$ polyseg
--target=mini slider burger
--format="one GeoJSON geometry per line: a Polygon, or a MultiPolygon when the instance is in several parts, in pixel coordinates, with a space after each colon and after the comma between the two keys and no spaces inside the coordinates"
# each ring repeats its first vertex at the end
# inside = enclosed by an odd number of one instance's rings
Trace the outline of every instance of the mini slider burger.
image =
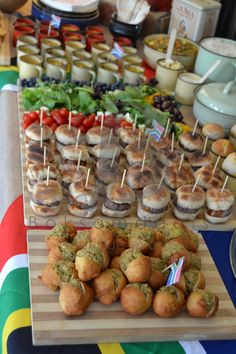
{"type": "Polygon", "coordinates": [[[57,181],[53,180],[49,180],[47,185],[45,181],[34,184],[30,198],[30,204],[33,210],[36,215],[45,216],[54,216],[59,213],[63,196],[61,185],[57,181]]]}
{"type": "Polygon", "coordinates": [[[180,164],[182,153],[179,149],[174,148],[172,152],[169,146],[168,148],[166,148],[160,149],[158,154],[157,155],[156,164],[156,168],[158,173],[161,174],[162,171],[164,167],[168,166],[172,166],[175,164],[180,164]]]}
{"type": "Polygon", "coordinates": [[[119,182],[114,182],[116,183],[112,183],[107,186],[106,195],[103,206],[102,207],[102,213],[107,216],[112,217],[116,217],[121,218],[129,215],[131,211],[131,207],[135,200],[135,195],[133,191],[129,186],[125,184],[121,187],[121,183],[119,182]]]}
{"type": "Polygon", "coordinates": [[[144,157],[144,153],[146,154],[146,158],[145,160],[147,164],[150,164],[152,156],[151,154],[151,150],[147,148],[145,151],[146,145],[146,141],[142,139],[138,145],[138,142],[137,142],[130,144],[125,148],[125,153],[129,166],[133,166],[133,165],[137,164],[141,165],[144,157]]]}
{"type": "Polygon", "coordinates": [[[197,179],[199,175],[198,184],[203,190],[207,190],[211,188],[219,188],[223,186],[224,178],[223,179],[223,174],[217,167],[214,172],[214,167],[211,165],[207,166],[202,167],[195,172],[195,178],[197,179]]]}
{"type": "Polygon", "coordinates": [[[222,168],[222,169],[225,175],[228,176],[228,180],[227,184],[229,189],[233,191],[233,192],[236,197],[236,154],[235,152],[228,155],[228,157],[223,161],[222,168]]]}
{"type": "Polygon", "coordinates": [[[155,139],[151,139],[151,141],[150,145],[154,155],[158,154],[161,149],[163,149],[167,148],[167,149],[171,147],[171,135],[169,134],[167,134],[166,137],[161,137],[157,142],[155,139]]]}
{"type": "Polygon", "coordinates": [[[202,136],[198,133],[196,131],[193,135],[193,132],[185,132],[181,134],[179,138],[179,145],[184,152],[185,152],[185,156],[188,156],[188,154],[193,153],[194,151],[201,150],[202,152],[204,143],[202,136]]]}
{"type": "Polygon", "coordinates": [[[223,162],[226,157],[234,151],[234,148],[233,143],[226,139],[219,139],[214,142],[213,142],[211,146],[210,151],[213,161],[213,163],[215,163],[218,157],[219,156],[220,156],[220,160],[218,164],[218,167],[221,168],[223,162]]]}
{"type": "Polygon", "coordinates": [[[28,176],[27,182],[27,186],[29,191],[31,192],[33,191],[33,187],[37,182],[41,181],[45,181],[47,180],[47,176],[48,166],[50,166],[49,177],[50,180],[56,180],[60,183],[60,173],[58,169],[53,165],[51,164],[47,164],[45,165],[41,163],[37,164],[30,165],[27,171],[27,178],[28,176]]]}
{"type": "Polygon", "coordinates": [[[206,202],[205,219],[211,223],[215,224],[218,223],[224,223],[228,221],[232,215],[234,202],[234,193],[228,189],[225,188],[222,192],[220,188],[211,188],[213,189],[209,189],[206,193],[206,202]]]}
{"type": "Polygon", "coordinates": [[[68,170],[72,168],[77,165],[79,157],[80,157],[80,165],[83,166],[87,166],[89,161],[90,157],[87,151],[87,149],[85,145],[78,145],[76,148],[76,145],[66,145],[68,146],[63,146],[61,150],[61,156],[59,164],[59,168],[61,171],[68,170]]]}
{"type": "Polygon", "coordinates": [[[69,192],[67,197],[68,199],[68,211],[73,215],[80,217],[90,218],[91,217],[96,213],[97,208],[98,194],[93,184],[91,186],[90,182],[85,188],[85,183],[80,183],[82,182],[78,181],[70,184],[69,188],[69,192]]]}
{"type": "Polygon", "coordinates": [[[208,166],[211,165],[212,161],[212,158],[210,153],[208,152],[203,153],[202,151],[196,151],[188,155],[188,161],[192,169],[195,171],[204,166],[208,166]]]}
{"type": "Polygon", "coordinates": [[[63,146],[76,144],[77,136],[78,133],[77,128],[73,127],[72,125],[70,128],[68,124],[63,124],[65,125],[61,125],[55,130],[56,146],[56,150],[60,152],[61,154],[63,146]]]}
{"type": "Polygon", "coordinates": [[[164,182],[167,187],[173,192],[174,192],[180,187],[184,185],[190,184],[194,184],[195,180],[191,170],[188,166],[182,165],[180,169],[179,170],[179,165],[171,165],[173,166],[166,167],[165,171],[164,182]]]}
{"type": "Polygon", "coordinates": [[[141,199],[138,204],[137,214],[140,219],[144,221],[156,221],[164,217],[166,211],[167,211],[170,200],[170,194],[168,190],[165,186],[160,186],[160,187],[156,184],[150,184],[143,189],[143,193],[141,199]]]}
{"type": "MultiPolygon", "coordinates": [[[[140,130],[138,129],[134,129],[131,127],[122,127],[124,128],[120,128],[119,133],[120,138],[119,142],[120,146],[124,149],[130,144],[137,142],[139,138],[140,130]]],[[[141,137],[142,139],[143,134],[142,132],[141,137]]]]}
{"type": "Polygon", "coordinates": [[[97,145],[96,145],[91,148],[90,149],[90,153],[93,157],[95,161],[98,161],[100,159],[110,159],[110,161],[113,157],[114,153],[116,153],[115,159],[118,160],[119,160],[120,153],[120,149],[116,144],[112,143],[108,144],[109,143],[102,143],[97,145]]]}
{"type": "Polygon", "coordinates": [[[176,191],[176,197],[173,202],[173,210],[176,217],[181,220],[194,220],[197,216],[199,213],[205,202],[205,193],[200,186],[196,186],[194,190],[194,185],[186,185],[179,187],[176,191]]]}
{"type": "Polygon", "coordinates": [[[44,148],[46,145],[46,161],[45,159],[46,164],[54,162],[53,161],[53,157],[54,155],[51,149],[50,145],[49,145],[45,143],[42,144],[42,148],[40,145],[40,143],[34,143],[30,145],[29,145],[27,149],[26,150],[26,158],[28,166],[35,164],[43,163],[44,161],[44,148]]]}
{"type": "Polygon", "coordinates": [[[115,182],[121,179],[122,175],[121,167],[119,165],[116,161],[114,161],[112,167],[111,164],[111,160],[109,159],[101,159],[97,161],[95,169],[95,173],[98,190],[100,195],[105,195],[108,184],[115,182]]]}
{"type": "MultiPolygon", "coordinates": [[[[87,167],[83,166],[80,166],[78,172],[76,166],[74,166],[74,168],[62,171],[61,175],[62,183],[63,190],[64,194],[67,194],[69,187],[72,182],[83,181],[85,182],[88,171],[87,167]]],[[[90,180],[90,185],[91,183],[91,178],[90,180]]],[[[90,178],[92,177],[91,175],[90,178]]]]}
{"type": "Polygon", "coordinates": [[[209,149],[213,142],[219,139],[223,139],[225,135],[224,130],[224,129],[221,125],[214,123],[208,123],[204,125],[202,129],[202,134],[206,139],[208,136],[208,142],[207,146],[209,149]]]}
{"type": "MultiPolygon", "coordinates": [[[[38,143],[39,144],[41,140],[41,128],[39,123],[32,123],[25,131],[25,144],[26,148],[30,145],[34,143],[38,143]]],[[[52,129],[48,126],[43,124],[42,127],[42,141],[45,145],[45,143],[49,145],[52,143],[52,137],[53,133],[52,129]]]]}
{"type": "Polygon", "coordinates": [[[127,183],[131,189],[136,190],[141,190],[148,185],[152,183],[153,183],[154,179],[151,167],[145,164],[142,170],[142,166],[139,164],[135,164],[135,165],[128,168],[127,177],[127,183]]]}
{"type": "Polygon", "coordinates": [[[86,136],[87,145],[89,146],[89,151],[90,153],[90,148],[94,147],[93,146],[105,143],[107,143],[109,139],[110,133],[110,129],[106,127],[101,128],[100,126],[96,126],[94,127],[93,127],[87,131],[86,136]]]}

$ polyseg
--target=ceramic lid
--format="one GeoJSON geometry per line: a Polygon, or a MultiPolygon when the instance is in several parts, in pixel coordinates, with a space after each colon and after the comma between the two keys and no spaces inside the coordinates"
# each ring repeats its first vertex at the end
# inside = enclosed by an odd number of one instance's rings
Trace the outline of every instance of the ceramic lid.
{"type": "Polygon", "coordinates": [[[208,9],[212,9],[219,8],[221,7],[221,3],[217,2],[219,1],[211,0],[183,0],[183,2],[189,4],[189,5],[197,8],[201,10],[208,9]]]}
{"type": "Polygon", "coordinates": [[[223,83],[212,83],[204,85],[197,90],[196,95],[197,99],[203,104],[212,110],[227,115],[236,116],[236,81],[231,81],[227,84],[223,83]]]}

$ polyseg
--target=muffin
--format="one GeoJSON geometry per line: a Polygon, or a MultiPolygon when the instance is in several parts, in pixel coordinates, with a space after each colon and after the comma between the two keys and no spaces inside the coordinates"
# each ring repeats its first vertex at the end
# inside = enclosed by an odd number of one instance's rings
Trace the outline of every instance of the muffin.
{"type": "Polygon", "coordinates": [[[76,257],[75,262],[75,266],[78,272],[78,276],[80,280],[85,281],[89,281],[95,278],[99,275],[100,271],[105,269],[108,265],[109,261],[109,257],[106,248],[103,243],[99,243],[89,242],[84,248],[78,251],[76,257]]]}
{"type": "Polygon", "coordinates": [[[139,315],[147,311],[150,306],[151,306],[153,297],[152,289],[151,288],[148,284],[144,283],[145,284],[138,283],[134,283],[132,284],[128,284],[121,292],[121,297],[120,299],[121,305],[124,311],[132,315],[139,315]]]}
{"type": "Polygon", "coordinates": [[[172,285],[170,286],[164,286],[160,289],[157,292],[154,296],[153,303],[153,309],[156,314],[161,317],[167,318],[176,316],[179,313],[183,306],[185,302],[185,300],[183,292],[179,289],[172,285]]]}
{"type": "Polygon", "coordinates": [[[64,313],[69,316],[76,316],[80,315],[85,312],[88,307],[93,301],[93,289],[87,284],[77,279],[73,279],[68,283],[63,283],[59,296],[59,303],[64,313]]]}
{"type": "Polygon", "coordinates": [[[223,139],[225,135],[224,130],[224,129],[221,125],[214,123],[208,123],[204,125],[202,129],[202,133],[205,138],[208,137],[208,141],[207,148],[209,149],[213,142],[219,139],[223,139]]]}
{"type": "Polygon", "coordinates": [[[121,271],[124,273],[130,283],[143,282],[147,282],[151,274],[151,264],[150,259],[142,254],[139,250],[133,249],[128,249],[123,252],[119,258],[120,266],[121,271]]]}
{"type": "Polygon", "coordinates": [[[97,300],[101,303],[106,305],[110,305],[118,299],[120,295],[122,289],[126,286],[127,282],[126,278],[125,277],[120,270],[116,269],[112,268],[114,269],[107,269],[101,273],[100,274],[97,278],[93,280],[93,287],[95,291],[95,296],[97,300]]]}
{"type": "Polygon", "coordinates": [[[207,318],[213,316],[216,312],[218,309],[219,304],[219,300],[217,296],[213,293],[209,291],[200,289],[196,289],[192,292],[191,292],[187,300],[186,305],[186,309],[189,315],[193,317],[203,318],[207,318]]]}

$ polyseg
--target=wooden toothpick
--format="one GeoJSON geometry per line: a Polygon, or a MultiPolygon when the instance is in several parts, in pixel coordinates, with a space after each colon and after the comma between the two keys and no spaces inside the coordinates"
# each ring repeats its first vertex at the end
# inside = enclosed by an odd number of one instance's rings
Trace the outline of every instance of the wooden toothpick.
{"type": "Polygon", "coordinates": [[[79,155],[77,166],[77,173],[79,170],[81,161],[82,151],[83,150],[80,150],[79,155]]]}
{"type": "Polygon", "coordinates": [[[43,111],[44,110],[40,109],[40,127],[42,127],[43,123],[42,124],[43,115],[43,111]]]}
{"type": "Polygon", "coordinates": [[[137,121],[137,115],[136,113],[135,118],[133,125],[133,132],[134,132],[136,127],[137,121]]]}
{"type": "Polygon", "coordinates": [[[165,176],[165,171],[164,171],[161,177],[161,179],[158,185],[158,190],[159,190],[161,186],[165,176]]]}
{"type": "Polygon", "coordinates": [[[50,170],[50,166],[48,166],[47,171],[47,183],[46,181],[47,185],[48,187],[49,180],[50,170]]]}
{"type": "Polygon", "coordinates": [[[216,161],[215,165],[213,169],[212,175],[214,175],[218,164],[220,159],[220,157],[219,155],[216,161]]]}
{"type": "Polygon", "coordinates": [[[139,131],[138,140],[138,150],[140,150],[141,138],[141,131],[139,131]]]}
{"type": "Polygon", "coordinates": [[[149,133],[147,140],[145,148],[145,152],[147,150],[150,140],[151,135],[149,133]]]}
{"type": "Polygon", "coordinates": [[[100,130],[102,133],[104,122],[104,113],[102,113],[101,119],[101,123],[100,130]]]}
{"type": "Polygon", "coordinates": [[[204,146],[202,154],[203,156],[205,154],[208,140],[208,135],[205,140],[204,146]]]}
{"type": "Polygon", "coordinates": [[[198,181],[200,177],[200,176],[199,174],[192,189],[192,192],[194,192],[198,183],[198,181]]]}
{"type": "Polygon", "coordinates": [[[197,119],[192,133],[192,136],[194,136],[194,134],[195,134],[198,123],[198,121],[197,119]]]}
{"type": "Polygon", "coordinates": [[[89,180],[90,172],[91,169],[89,167],[87,174],[85,186],[85,188],[87,188],[89,180]]]}
{"type": "Polygon", "coordinates": [[[169,117],[166,125],[164,135],[164,137],[165,139],[168,132],[170,122],[170,118],[169,117]]]}
{"type": "Polygon", "coordinates": [[[121,183],[121,188],[123,188],[123,186],[126,175],[127,170],[125,169],[123,173],[123,175],[121,183]]]}
{"type": "Polygon", "coordinates": [[[40,127],[40,148],[42,148],[43,144],[43,127],[40,127]]]}
{"type": "Polygon", "coordinates": [[[172,152],[174,148],[174,143],[175,135],[173,131],[172,136],[171,149],[172,152]]]}
{"type": "Polygon", "coordinates": [[[71,123],[72,113],[70,110],[69,114],[69,118],[68,127],[70,131],[71,129],[71,123]]]}
{"type": "Polygon", "coordinates": [[[223,186],[221,190],[221,194],[223,192],[227,183],[229,176],[226,176],[223,186]]]}
{"type": "Polygon", "coordinates": [[[108,141],[108,145],[110,145],[113,134],[113,129],[110,129],[110,132],[108,141]]]}
{"type": "Polygon", "coordinates": [[[76,148],[77,150],[78,146],[81,132],[79,128],[76,141],[75,149],[76,148]]]}
{"type": "Polygon", "coordinates": [[[143,158],[141,170],[141,172],[143,172],[146,158],[146,153],[144,153],[143,158]]]}
{"type": "Polygon", "coordinates": [[[44,146],[44,152],[43,165],[46,166],[46,146],[44,146]]]}
{"type": "Polygon", "coordinates": [[[181,156],[180,165],[179,163],[178,171],[180,171],[181,170],[184,159],[184,152],[181,156]]]}
{"type": "Polygon", "coordinates": [[[117,153],[117,148],[118,150],[117,146],[114,150],[114,151],[111,163],[110,167],[112,167],[114,163],[115,158],[117,153]]]}

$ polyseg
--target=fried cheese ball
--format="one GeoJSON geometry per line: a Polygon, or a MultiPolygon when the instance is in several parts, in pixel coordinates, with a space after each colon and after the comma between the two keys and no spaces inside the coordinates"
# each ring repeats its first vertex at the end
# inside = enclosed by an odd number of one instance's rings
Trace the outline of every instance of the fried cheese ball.
{"type": "Polygon", "coordinates": [[[45,285],[52,290],[57,290],[62,282],[68,282],[73,278],[77,278],[77,272],[76,272],[74,263],[69,261],[60,261],[58,262],[53,264],[49,264],[45,266],[40,277],[40,278],[45,285]]]}
{"type": "Polygon", "coordinates": [[[99,243],[89,242],[84,248],[78,251],[76,257],[75,262],[75,266],[78,272],[78,276],[80,280],[85,281],[89,281],[95,278],[99,275],[100,271],[106,269],[109,263],[109,257],[106,248],[103,243],[99,243]]]}
{"type": "Polygon", "coordinates": [[[99,276],[95,279],[93,281],[93,286],[95,291],[95,295],[99,302],[106,305],[110,305],[118,299],[120,295],[122,289],[126,286],[127,282],[126,278],[125,277],[120,270],[116,269],[106,269],[105,271],[101,272],[99,276]]]}
{"type": "Polygon", "coordinates": [[[59,299],[59,303],[62,309],[66,315],[71,316],[80,315],[84,313],[93,300],[93,289],[87,284],[77,279],[73,279],[68,283],[63,283],[60,292],[59,299]]]}
{"type": "Polygon", "coordinates": [[[119,258],[121,271],[124,273],[130,283],[145,282],[150,278],[151,272],[151,262],[149,258],[149,257],[143,255],[139,250],[128,249],[123,252],[119,258]]]}
{"type": "Polygon", "coordinates": [[[124,311],[132,315],[139,315],[147,311],[150,307],[152,303],[153,297],[153,293],[151,288],[148,284],[144,283],[143,284],[139,283],[131,283],[133,284],[128,284],[121,292],[121,297],[120,299],[121,305],[124,311]]]}
{"type": "Polygon", "coordinates": [[[185,302],[185,298],[183,292],[179,289],[172,285],[170,286],[164,286],[158,290],[154,296],[153,303],[153,309],[156,314],[161,317],[167,318],[176,316],[179,313],[183,306],[185,302]]]}
{"type": "Polygon", "coordinates": [[[212,292],[200,289],[194,289],[190,294],[187,300],[186,307],[188,314],[193,317],[206,318],[207,318],[214,315],[218,309],[219,304],[219,300],[217,296],[213,293],[212,292]]]}

